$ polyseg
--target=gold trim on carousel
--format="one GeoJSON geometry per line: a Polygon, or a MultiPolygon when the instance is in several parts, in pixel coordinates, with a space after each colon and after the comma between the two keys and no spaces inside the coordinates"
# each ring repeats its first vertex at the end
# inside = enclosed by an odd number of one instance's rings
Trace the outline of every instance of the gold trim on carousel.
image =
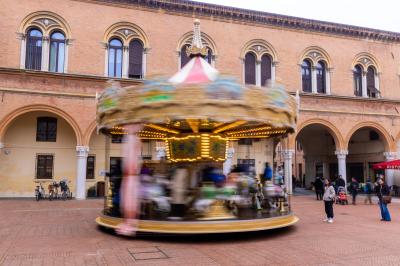
{"type": "Polygon", "coordinates": [[[157,125],[153,124],[146,124],[145,127],[147,127],[162,131],[167,132],[173,134],[179,134],[180,132],[176,130],[171,129],[157,125]]]}
{"type": "MultiPolygon", "coordinates": [[[[268,230],[291,226],[298,222],[299,218],[292,214],[289,214],[284,216],[249,220],[231,220],[209,221],[193,221],[189,222],[181,221],[177,222],[173,221],[165,221],[143,220],[138,220],[138,227],[137,231],[142,232],[162,233],[183,234],[193,234],[216,233],[223,233],[244,232],[268,230]]],[[[102,215],[96,218],[96,223],[101,226],[114,229],[122,222],[122,218],[113,217],[102,215]]]]}
{"type": "Polygon", "coordinates": [[[248,122],[246,121],[238,120],[240,121],[236,121],[225,125],[214,130],[213,129],[213,133],[218,133],[234,128],[242,125],[248,122]]]}
{"type": "Polygon", "coordinates": [[[199,124],[200,124],[199,120],[195,119],[186,119],[186,121],[190,127],[194,134],[195,133],[199,133],[199,124]]]}

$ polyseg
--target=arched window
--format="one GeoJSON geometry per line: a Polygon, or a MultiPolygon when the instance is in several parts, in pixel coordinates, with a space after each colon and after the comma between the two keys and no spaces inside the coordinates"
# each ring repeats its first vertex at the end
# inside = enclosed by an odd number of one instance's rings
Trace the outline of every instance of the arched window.
{"type": "Polygon", "coordinates": [[[211,66],[213,58],[213,53],[211,49],[212,48],[207,47],[208,49],[208,53],[206,57],[205,58],[205,59],[211,66]]]}
{"type": "Polygon", "coordinates": [[[142,67],[143,61],[143,44],[140,40],[134,39],[129,44],[129,62],[128,77],[131,78],[142,78],[143,76],[143,71],[142,67]]]}
{"type": "Polygon", "coordinates": [[[304,60],[302,63],[301,67],[302,77],[302,88],[303,92],[312,92],[312,88],[311,81],[312,80],[311,73],[311,64],[308,60],[304,60]]]}
{"type": "Polygon", "coordinates": [[[29,30],[27,35],[26,54],[25,67],[26,69],[41,70],[42,52],[42,32],[39,30],[34,28],[34,29],[29,30]]]}
{"type": "Polygon", "coordinates": [[[49,67],[49,71],[56,72],[64,72],[65,49],[65,36],[63,33],[59,32],[55,32],[51,34],[50,39],[50,46],[49,67]]]}
{"type": "Polygon", "coordinates": [[[181,68],[182,68],[190,61],[190,57],[188,56],[186,52],[187,50],[190,46],[191,45],[187,44],[183,46],[182,47],[180,52],[181,68]]]}
{"type": "Polygon", "coordinates": [[[272,66],[272,61],[271,57],[267,54],[264,54],[261,58],[261,86],[265,86],[267,82],[267,80],[271,80],[272,72],[271,74],[272,66]]]}
{"type": "Polygon", "coordinates": [[[325,64],[323,61],[319,61],[316,65],[317,83],[317,92],[320,93],[326,93],[326,69],[325,64]]]}
{"type": "Polygon", "coordinates": [[[375,98],[379,96],[379,92],[376,87],[375,80],[375,70],[373,67],[369,66],[367,70],[367,91],[368,97],[370,97],[375,98]]]}
{"type": "Polygon", "coordinates": [[[353,71],[354,88],[354,92],[355,96],[362,96],[362,69],[360,65],[356,65],[353,71]]]}
{"type": "Polygon", "coordinates": [[[256,84],[256,56],[252,53],[247,53],[245,56],[245,84],[257,85],[256,84]]]}
{"type": "Polygon", "coordinates": [[[108,76],[111,77],[116,77],[121,78],[122,76],[122,61],[123,47],[122,42],[118,39],[113,39],[109,41],[108,56],[108,76]]]}

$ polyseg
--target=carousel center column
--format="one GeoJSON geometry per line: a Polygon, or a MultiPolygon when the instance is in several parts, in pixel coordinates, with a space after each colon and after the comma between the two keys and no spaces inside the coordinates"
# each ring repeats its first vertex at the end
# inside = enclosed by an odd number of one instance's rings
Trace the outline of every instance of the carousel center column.
{"type": "MultiPolygon", "coordinates": [[[[388,186],[390,187],[394,185],[394,170],[392,169],[386,169],[385,172],[385,180],[388,186]]],[[[391,161],[396,159],[397,155],[397,153],[395,152],[384,152],[384,156],[386,161],[391,161]]]]}
{"type": "Polygon", "coordinates": [[[234,148],[229,148],[227,151],[227,156],[225,162],[223,164],[223,174],[226,176],[230,173],[232,165],[232,161],[234,153],[234,148]]]}
{"type": "Polygon", "coordinates": [[[342,150],[338,151],[335,151],[335,155],[337,155],[338,161],[338,170],[339,176],[340,176],[344,179],[345,183],[345,187],[347,188],[347,183],[346,166],[346,156],[348,155],[348,151],[346,150],[342,150]]]}
{"type": "Polygon", "coordinates": [[[292,194],[292,190],[293,186],[292,181],[293,183],[292,176],[292,160],[294,152],[294,150],[285,150],[283,151],[284,163],[284,168],[285,184],[287,192],[290,196],[292,194]]]}
{"type": "Polygon", "coordinates": [[[78,146],[76,147],[77,159],[77,167],[76,188],[76,199],[81,200],[85,199],[86,197],[86,177],[87,159],[89,151],[89,147],[87,146],[78,146]]]}

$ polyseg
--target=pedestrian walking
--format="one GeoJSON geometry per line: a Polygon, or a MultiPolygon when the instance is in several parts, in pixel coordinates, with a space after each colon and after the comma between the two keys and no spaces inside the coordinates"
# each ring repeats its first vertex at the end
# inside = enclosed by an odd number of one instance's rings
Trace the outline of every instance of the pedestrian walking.
{"type": "Polygon", "coordinates": [[[322,180],[318,177],[317,176],[314,182],[314,187],[316,194],[317,200],[322,200],[323,198],[324,188],[324,184],[322,180]]]}
{"type": "Polygon", "coordinates": [[[379,204],[381,213],[381,221],[391,221],[391,219],[389,211],[387,207],[387,206],[391,201],[391,197],[389,196],[390,190],[382,178],[379,178],[375,185],[375,191],[377,196],[379,200],[379,204]]]}
{"type": "Polygon", "coordinates": [[[325,184],[323,198],[325,209],[326,214],[327,218],[323,220],[329,223],[333,223],[334,214],[333,211],[333,205],[335,197],[335,190],[329,179],[325,179],[325,184]]]}
{"type": "Polygon", "coordinates": [[[265,183],[267,181],[271,181],[273,176],[273,172],[271,167],[270,166],[268,162],[266,162],[265,165],[263,176],[263,183],[265,183]]]}
{"type": "Polygon", "coordinates": [[[352,194],[352,204],[355,205],[356,205],[356,199],[358,192],[359,188],[359,184],[355,178],[353,176],[351,184],[350,185],[349,189],[351,194],[352,194]]]}
{"type": "Polygon", "coordinates": [[[368,201],[370,205],[371,203],[372,205],[372,199],[373,185],[370,178],[368,178],[364,187],[364,191],[366,195],[364,202],[366,205],[367,203],[368,201]]]}

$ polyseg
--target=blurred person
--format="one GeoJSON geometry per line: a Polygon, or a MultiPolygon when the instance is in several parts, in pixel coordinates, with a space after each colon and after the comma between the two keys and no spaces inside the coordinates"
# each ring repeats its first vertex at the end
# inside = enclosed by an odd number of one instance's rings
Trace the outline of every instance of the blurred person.
{"type": "Polygon", "coordinates": [[[382,178],[379,178],[375,184],[375,192],[379,200],[379,204],[381,213],[381,221],[391,221],[391,217],[389,211],[386,204],[390,203],[388,200],[389,195],[390,191],[389,187],[386,184],[382,178]]]}
{"type": "Polygon", "coordinates": [[[370,205],[371,203],[372,205],[372,199],[373,185],[370,178],[368,178],[364,187],[364,191],[366,194],[366,196],[364,202],[366,205],[368,201],[370,205]]]}
{"type": "Polygon", "coordinates": [[[271,181],[272,179],[273,173],[272,169],[269,164],[270,163],[266,162],[265,165],[263,176],[263,180],[262,180],[264,184],[267,181],[271,181]]]}
{"type": "Polygon", "coordinates": [[[355,205],[356,205],[356,199],[358,192],[359,188],[359,184],[357,180],[353,177],[352,180],[351,184],[350,182],[349,190],[352,195],[352,204],[355,205]]]}
{"type": "Polygon", "coordinates": [[[319,179],[321,178],[317,176],[314,182],[314,187],[317,199],[318,200],[323,200],[324,188],[324,184],[322,180],[323,179],[319,179]]]}
{"type": "Polygon", "coordinates": [[[325,208],[325,212],[327,217],[328,218],[324,219],[324,222],[333,223],[334,214],[333,211],[333,204],[335,197],[335,190],[331,183],[328,179],[325,179],[323,199],[325,208]]]}
{"type": "Polygon", "coordinates": [[[345,180],[343,179],[341,175],[339,175],[335,183],[335,186],[336,192],[340,186],[341,187],[345,188],[346,184],[345,180]]]}

